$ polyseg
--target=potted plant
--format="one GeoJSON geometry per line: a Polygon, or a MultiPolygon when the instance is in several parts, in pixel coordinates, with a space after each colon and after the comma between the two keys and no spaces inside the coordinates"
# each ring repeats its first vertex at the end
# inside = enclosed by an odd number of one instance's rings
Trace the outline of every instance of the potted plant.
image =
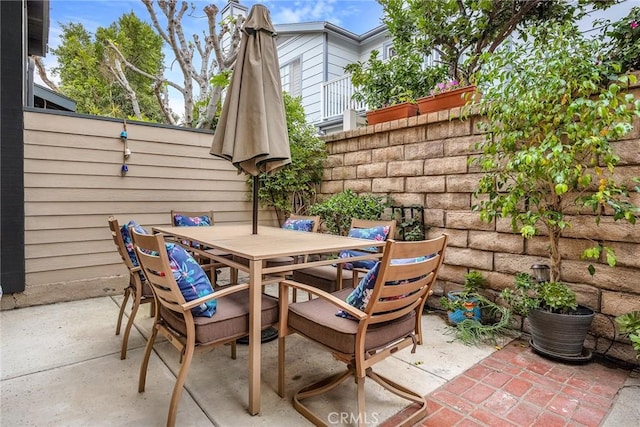
{"type": "Polygon", "coordinates": [[[373,50],[368,61],[349,64],[345,67],[345,71],[351,74],[351,81],[355,90],[352,98],[359,102],[364,102],[369,110],[367,114],[368,125],[372,125],[386,121],[418,115],[418,109],[414,99],[425,95],[440,80],[446,75],[446,67],[430,67],[425,69],[421,58],[416,52],[409,52],[399,47],[397,54],[386,60],[379,59],[379,51],[373,50]]]}
{"type": "Polygon", "coordinates": [[[482,274],[477,271],[470,271],[464,275],[463,290],[448,292],[447,295],[442,297],[440,302],[442,307],[447,310],[448,318],[449,322],[453,325],[460,323],[465,319],[473,319],[477,321],[481,321],[481,311],[479,301],[481,295],[478,293],[480,288],[485,286],[486,281],[482,274]]]}
{"type": "Polygon", "coordinates": [[[431,91],[429,96],[418,98],[416,102],[418,106],[420,115],[463,106],[470,102],[474,101],[476,97],[474,95],[477,89],[475,85],[466,84],[457,80],[451,80],[438,83],[431,91]]]}
{"type": "Polygon", "coordinates": [[[566,284],[553,281],[540,281],[526,273],[518,273],[515,278],[513,289],[509,288],[503,290],[501,296],[514,313],[528,318],[531,335],[531,345],[538,352],[546,356],[567,361],[588,361],[591,357],[591,352],[583,348],[584,342],[595,314],[590,308],[577,304],[576,295],[566,284]]]}
{"type": "MultiPolygon", "coordinates": [[[[638,211],[629,193],[633,179],[620,182],[621,175],[614,172],[619,159],[612,144],[633,130],[633,120],[640,115],[640,102],[623,88],[636,77],[616,74],[619,64],[602,60],[603,45],[596,39],[587,39],[573,26],[542,25],[529,31],[523,44],[494,53],[485,63],[484,72],[477,75],[477,82],[483,95],[479,105],[484,118],[480,126],[487,137],[475,146],[480,151],[473,161],[483,172],[475,196],[480,202],[473,206],[482,220],[490,222],[500,218],[510,218],[513,229],[527,239],[541,234],[549,238],[550,282],[560,282],[562,254],[560,250],[560,238],[577,214],[588,210],[597,227],[601,220],[635,222],[638,211]]],[[[606,237],[594,226],[593,246],[583,252],[583,257],[601,260],[614,267],[616,259],[613,249],[604,245],[606,237]]],[[[588,265],[588,271],[593,274],[596,267],[588,265]]]]}

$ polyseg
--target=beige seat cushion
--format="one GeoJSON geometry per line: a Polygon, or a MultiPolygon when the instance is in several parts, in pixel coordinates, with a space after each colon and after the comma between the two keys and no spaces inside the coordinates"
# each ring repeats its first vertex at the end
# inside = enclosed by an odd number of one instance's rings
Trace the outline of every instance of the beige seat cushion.
{"type": "MultiPolygon", "coordinates": [[[[196,343],[201,344],[213,342],[231,336],[249,334],[249,290],[244,290],[232,294],[218,300],[215,314],[211,318],[205,317],[194,317],[196,328],[196,343]]],[[[262,294],[262,311],[261,322],[263,328],[276,324],[278,320],[278,299],[273,297],[262,294]]],[[[186,336],[186,329],[182,315],[161,306],[161,312],[162,316],[172,328],[186,336]]]]}
{"type": "MultiPolygon", "coordinates": [[[[337,307],[320,298],[316,298],[311,300],[289,305],[288,325],[300,333],[338,352],[349,354],[354,354],[358,321],[336,316],[337,307]]],[[[366,334],[365,351],[375,349],[392,341],[412,334],[415,330],[415,311],[394,321],[394,327],[387,327],[389,322],[371,326],[366,334]]],[[[353,289],[344,289],[332,294],[344,301],[353,289]]]]}
{"type": "MultiPolygon", "coordinates": [[[[337,267],[329,265],[325,266],[319,266],[306,268],[293,271],[293,280],[310,285],[328,292],[333,292],[337,290],[337,267]]],[[[342,288],[349,288],[353,287],[353,271],[343,269],[342,274],[342,288]]]]}

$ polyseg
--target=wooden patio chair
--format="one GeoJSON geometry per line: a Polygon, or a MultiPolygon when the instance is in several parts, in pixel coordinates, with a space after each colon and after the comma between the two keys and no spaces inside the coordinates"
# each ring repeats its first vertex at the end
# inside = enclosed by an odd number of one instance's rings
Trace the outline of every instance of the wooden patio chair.
{"type": "MultiPolygon", "coordinates": [[[[363,264],[356,264],[353,268],[349,269],[345,268],[344,264],[340,264],[341,269],[333,265],[310,267],[293,271],[293,280],[314,286],[327,292],[333,292],[345,288],[352,288],[357,281],[359,273],[366,273],[366,269],[358,266],[363,264]]],[[[353,218],[351,224],[351,229],[348,235],[353,235],[359,230],[372,229],[378,227],[388,227],[389,229],[386,238],[391,239],[395,236],[396,224],[396,220],[364,220],[353,218]]]]}
{"type": "MultiPolygon", "coordinates": [[[[151,315],[155,312],[153,294],[143,275],[133,248],[132,244],[127,245],[124,241],[121,228],[117,219],[113,216],[108,216],[108,222],[112,237],[118,252],[129,272],[129,284],[124,290],[124,297],[119,312],[116,330],[116,335],[120,334],[123,315],[129,298],[132,297],[132,306],[126,326],[125,326],[121,350],[121,359],[126,359],[129,335],[137,313],[141,304],[151,303],[151,315]]],[[[127,236],[129,230],[125,228],[127,236]]]]}
{"type": "Polygon", "coordinates": [[[427,403],[425,397],[373,371],[373,365],[402,349],[411,346],[413,353],[421,335],[421,320],[423,308],[442,263],[448,236],[444,235],[436,239],[414,242],[387,241],[382,260],[366,275],[355,290],[346,289],[330,294],[314,287],[290,280],[280,282],[280,295],[288,295],[289,288],[307,291],[320,297],[303,302],[289,303],[288,298],[280,298],[280,314],[278,352],[278,394],[284,398],[285,368],[285,340],[287,335],[297,333],[320,344],[333,354],[334,358],[347,364],[347,370],[302,388],[293,395],[293,407],[315,425],[326,425],[327,416],[320,416],[311,411],[302,401],[332,390],[347,379],[353,376],[357,385],[357,418],[359,425],[365,425],[365,378],[369,377],[387,390],[402,398],[418,404],[419,409],[400,425],[411,425],[426,415],[427,403]]]}
{"type": "MultiPolygon", "coordinates": [[[[146,348],[140,371],[139,384],[139,392],[144,392],[149,359],[158,333],[162,334],[180,353],[181,366],[175,384],[169,406],[167,426],[175,426],[177,408],[192,359],[196,350],[208,348],[231,343],[232,356],[235,360],[236,340],[241,337],[247,336],[249,332],[249,284],[232,285],[214,291],[210,285],[211,293],[198,297],[207,292],[198,292],[190,302],[186,300],[182,292],[190,292],[191,288],[199,286],[198,279],[205,274],[194,259],[185,261],[191,276],[182,290],[172,271],[168,251],[175,251],[178,245],[170,243],[166,246],[162,234],[149,235],[141,234],[132,229],[134,245],[142,268],[155,295],[157,308],[155,321],[146,348]],[[211,309],[210,303],[215,300],[212,317],[207,317],[200,312],[194,314],[193,310],[211,309]]],[[[278,299],[262,294],[262,328],[278,324],[278,299]]],[[[175,276],[182,277],[179,271],[175,276]]],[[[184,254],[188,256],[186,252],[179,249],[184,254]]]]}
{"type": "MultiPolygon", "coordinates": [[[[174,226],[214,226],[214,211],[183,211],[171,210],[171,224],[174,226]]],[[[195,258],[207,272],[210,279],[213,285],[217,286],[217,270],[228,266],[224,264],[203,256],[195,255],[195,258]]],[[[226,258],[232,259],[232,255],[215,249],[207,249],[206,252],[226,258]]],[[[230,267],[230,284],[237,284],[238,274],[238,270],[230,267]]],[[[192,247],[194,242],[184,242],[192,247]]]]}

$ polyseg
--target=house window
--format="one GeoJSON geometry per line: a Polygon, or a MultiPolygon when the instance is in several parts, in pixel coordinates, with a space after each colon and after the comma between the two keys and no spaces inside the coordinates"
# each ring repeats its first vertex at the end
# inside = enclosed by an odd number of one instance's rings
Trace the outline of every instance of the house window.
{"type": "Polygon", "coordinates": [[[300,57],[296,59],[287,63],[280,67],[282,89],[288,92],[292,96],[296,97],[301,95],[301,62],[300,57]]]}
{"type": "Polygon", "coordinates": [[[394,47],[393,43],[389,42],[383,45],[383,59],[385,60],[393,57],[397,54],[394,47]]]}

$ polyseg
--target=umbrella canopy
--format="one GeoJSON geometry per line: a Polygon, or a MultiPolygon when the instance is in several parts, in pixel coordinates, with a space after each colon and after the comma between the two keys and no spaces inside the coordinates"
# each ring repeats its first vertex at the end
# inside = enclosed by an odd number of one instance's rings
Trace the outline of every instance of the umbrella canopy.
{"type": "Polygon", "coordinates": [[[268,9],[264,5],[257,4],[252,7],[243,27],[243,32],[238,57],[214,137],[210,154],[229,160],[240,171],[256,176],[261,172],[273,171],[291,162],[290,151],[275,38],[275,31],[271,22],[268,9]]]}

